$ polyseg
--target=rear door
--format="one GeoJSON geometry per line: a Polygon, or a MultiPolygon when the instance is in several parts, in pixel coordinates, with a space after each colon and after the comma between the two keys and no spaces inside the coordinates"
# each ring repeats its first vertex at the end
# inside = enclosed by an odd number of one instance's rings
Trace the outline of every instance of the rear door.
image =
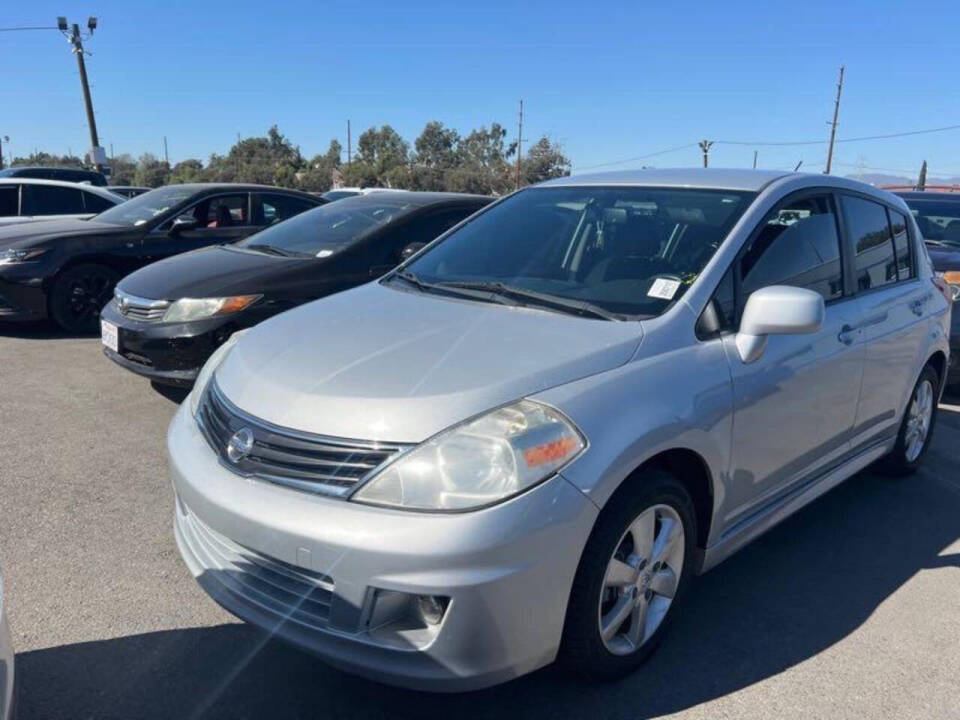
{"type": "Polygon", "coordinates": [[[852,266],[851,270],[857,292],[858,314],[851,328],[866,347],[863,378],[856,418],[853,442],[854,447],[869,444],[896,432],[902,407],[915,382],[920,354],[925,346],[924,339],[929,330],[929,320],[926,309],[934,298],[932,285],[921,282],[917,277],[915,247],[909,236],[908,224],[903,214],[869,197],[845,192],[840,195],[843,222],[852,266]]]}
{"type": "Polygon", "coordinates": [[[0,187],[0,224],[20,221],[19,204],[20,186],[17,184],[2,184],[0,187]]]}
{"type": "Polygon", "coordinates": [[[82,192],[79,188],[54,185],[47,185],[24,183],[21,192],[21,216],[37,219],[43,218],[50,219],[83,216],[89,215],[84,206],[82,192]]]}

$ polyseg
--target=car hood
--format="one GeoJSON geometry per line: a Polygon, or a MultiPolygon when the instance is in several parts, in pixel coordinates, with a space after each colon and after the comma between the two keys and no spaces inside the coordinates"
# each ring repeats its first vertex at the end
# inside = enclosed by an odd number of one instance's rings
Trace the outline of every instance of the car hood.
{"type": "Polygon", "coordinates": [[[641,323],[594,320],[555,313],[404,291],[372,283],[285,312],[247,331],[215,374],[219,385],[228,399],[246,412],[277,425],[334,437],[417,443],[454,424],[495,407],[541,391],[622,365],[630,359],[642,339],[641,323]]]}
{"type": "Polygon", "coordinates": [[[209,247],[177,255],[151,264],[129,275],[120,282],[119,289],[137,297],[156,300],[174,300],[186,297],[211,297],[262,292],[266,282],[276,277],[319,261],[301,258],[287,258],[221,247],[209,247]]]}
{"type": "Polygon", "coordinates": [[[29,247],[41,244],[47,241],[67,236],[100,235],[127,232],[131,228],[86,220],[70,218],[54,220],[37,220],[29,222],[9,225],[0,225],[0,249],[16,247],[29,247]]]}

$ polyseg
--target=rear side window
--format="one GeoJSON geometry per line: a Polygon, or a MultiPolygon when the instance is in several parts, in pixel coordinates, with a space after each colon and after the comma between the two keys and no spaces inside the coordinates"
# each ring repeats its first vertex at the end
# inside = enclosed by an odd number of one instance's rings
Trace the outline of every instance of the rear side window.
{"type": "Polygon", "coordinates": [[[476,208],[458,208],[450,210],[444,210],[427,216],[414,219],[382,237],[377,238],[369,249],[371,265],[396,265],[399,261],[402,250],[411,243],[429,243],[454,225],[473,213],[476,208]]]}
{"type": "Polygon", "coordinates": [[[99,213],[113,206],[115,204],[100,196],[90,192],[84,192],[83,194],[86,212],[91,213],[99,213]]]}
{"type": "Polygon", "coordinates": [[[861,291],[872,289],[896,282],[898,278],[894,247],[885,207],[878,203],[857,197],[843,195],[841,200],[855,254],[854,261],[854,271],[857,289],[861,291]]]}
{"type": "Polygon", "coordinates": [[[80,189],[56,186],[34,185],[23,185],[23,215],[34,216],[69,214],[82,214],[86,212],[80,189]]]}
{"type": "Polygon", "coordinates": [[[261,213],[255,220],[254,225],[270,225],[290,218],[316,206],[316,204],[301,198],[280,195],[266,194],[261,196],[261,213]]]}
{"type": "Polygon", "coordinates": [[[896,256],[896,263],[899,280],[905,280],[916,276],[910,248],[906,217],[897,211],[888,208],[891,232],[893,236],[896,256]]]}
{"type": "Polygon", "coordinates": [[[19,186],[15,185],[0,186],[0,217],[10,217],[18,215],[18,196],[19,186]]]}
{"type": "Polygon", "coordinates": [[[741,259],[742,294],[745,301],[753,291],[771,285],[786,285],[805,288],[820,293],[826,301],[841,297],[843,293],[843,278],[839,237],[831,194],[823,194],[789,199],[774,209],[766,218],[759,232],[741,259]]]}

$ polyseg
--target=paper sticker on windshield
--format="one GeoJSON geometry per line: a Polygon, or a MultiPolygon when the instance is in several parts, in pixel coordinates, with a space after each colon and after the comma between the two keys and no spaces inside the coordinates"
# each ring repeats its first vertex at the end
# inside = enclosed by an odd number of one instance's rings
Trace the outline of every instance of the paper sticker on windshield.
{"type": "Polygon", "coordinates": [[[666,278],[657,278],[652,284],[647,294],[650,297],[667,300],[672,300],[680,286],[680,281],[666,278]]]}

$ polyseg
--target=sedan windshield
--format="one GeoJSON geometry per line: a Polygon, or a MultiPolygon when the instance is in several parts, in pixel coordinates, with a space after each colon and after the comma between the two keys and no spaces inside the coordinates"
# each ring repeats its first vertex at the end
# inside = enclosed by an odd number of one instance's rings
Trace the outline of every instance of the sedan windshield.
{"type": "Polygon", "coordinates": [[[234,246],[274,254],[298,256],[327,257],[411,210],[411,205],[402,202],[373,200],[368,196],[359,196],[327,204],[308,211],[251,236],[234,246]]]}
{"type": "Polygon", "coordinates": [[[97,215],[93,219],[98,222],[103,222],[118,225],[139,226],[164,213],[171,208],[182,203],[195,194],[196,188],[180,185],[172,185],[163,187],[144,193],[111,208],[97,215]]]}
{"type": "Polygon", "coordinates": [[[476,293],[486,291],[497,301],[534,306],[591,317],[653,317],[665,311],[695,280],[753,198],[750,192],[631,187],[559,187],[529,189],[515,194],[476,217],[408,265],[398,275],[401,281],[425,291],[476,293]]]}
{"type": "Polygon", "coordinates": [[[948,245],[960,247],[960,196],[955,200],[909,199],[905,200],[916,220],[924,239],[941,242],[948,245]]]}

